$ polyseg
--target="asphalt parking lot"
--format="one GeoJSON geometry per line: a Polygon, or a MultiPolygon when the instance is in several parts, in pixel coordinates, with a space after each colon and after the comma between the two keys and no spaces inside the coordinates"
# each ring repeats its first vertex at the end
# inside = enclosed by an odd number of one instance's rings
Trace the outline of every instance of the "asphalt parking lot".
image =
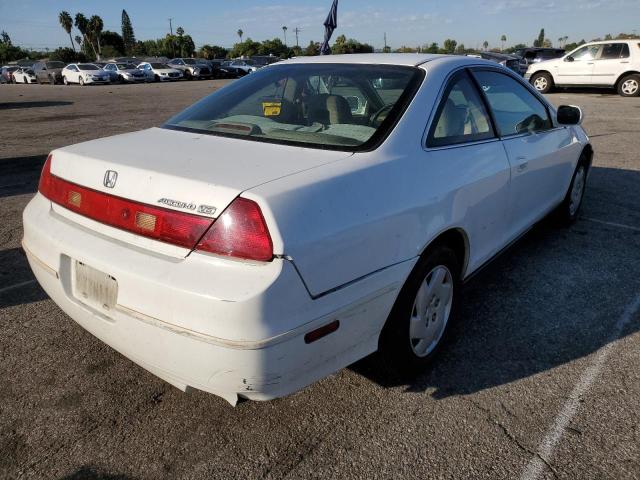
{"type": "Polygon", "coordinates": [[[1,85],[0,90],[0,383],[0,478],[66,479],[331,478],[544,478],[615,479],[640,478],[640,109],[640,98],[625,99],[608,92],[562,92],[550,95],[552,103],[582,105],[596,154],[580,221],[565,230],[544,221],[465,287],[464,320],[455,326],[454,337],[438,361],[426,374],[414,379],[395,378],[369,358],[291,396],[266,403],[245,402],[233,409],[222,399],[200,392],[184,393],[154,377],[91,336],[61,312],[36,284],[21,250],[21,212],[36,190],[40,169],[48,152],[55,147],[156,125],[199,98],[224,84],[224,80],[162,84],[85,87],[1,85]]]}

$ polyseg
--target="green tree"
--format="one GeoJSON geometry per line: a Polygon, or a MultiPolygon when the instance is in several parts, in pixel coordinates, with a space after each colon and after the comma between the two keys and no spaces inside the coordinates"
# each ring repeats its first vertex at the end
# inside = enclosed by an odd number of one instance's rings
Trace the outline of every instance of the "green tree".
{"type": "Polygon", "coordinates": [[[213,46],[206,44],[201,47],[197,53],[198,57],[200,57],[208,59],[225,58],[229,51],[223,47],[217,46],[213,46]]]}
{"type": "Polygon", "coordinates": [[[121,18],[121,24],[122,36],[124,44],[125,50],[125,54],[130,55],[136,43],[135,36],[131,21],[126,11],[123,8],[121,18]]]}
{"type": "Polygon", "coordinates": [[[121,56],[124,55],[125,51],[124,43],[121,35],[116,32],[107,30],[102,32],[100,36],[100,40],[102,47],[102,53],[105,58],[121,56]]]}
{"type": "Polygon", "coordinates": [[[434,42],[429,45],[424,45],[422,49],[425,53],[435,54],[439,53],[440,49],[438,43],[434,42]]]}
{"type": "Polygon", "coordinates": [[[320,46],[319,42],[310,41],[309,45],[306,47],[305,51],[305,55],[310,56],[316,56],[320,54],[320,46]]]}
{"type": "Polygon", "coordinates": [[[446,39],[443,46],[445,53],[449,54],[453,54],[455,51],[457,45],[457,41],[453,39],[446,39]]]}
{"type": "Polygon", "coordinates": [[[72,36],[71,32],[73,27],[73,20],[70,14],[66,11],[61,11],[58,18],[61,26],[66,31],[69,36],[71,43],[73,51],[75,52],[75,47],[72,36]]]}
{"type": "Polygon", "coordinates": [[[75,25],[82,35],[83,39],[82,45],[84,52],[88,57],[91,53],[89,50],[89,45],[93,51],[94,58],[98,56],[96,50],[89,38],[90,31],[89,30],[89,22],[85,16],[81,13],[77,13],[75,16],[75,25]]]}
{"type": "Polygon", "coordinates": [[[456,54],[462,55],[466,54],[466,49],[464,44],[459,44],[456,49],[456,54]]]}
{"type": "Polygon", "coordinates": [[[483,43],[483,47],[485,51],[487,50],[489,46],[489,42],[485,40],[483,43]]]}
{"type": "Polygon", "coordinates": [[[258,49],[258,55],[272,55],[277,56],[281,58],[286,58],[290,55],[290,50],[279,38],[272,39],[263,41],[258,49]]]}
{"type": "Polygon", "coordinates": [[[100,58],[102,52],[101,51],[100,37],[102,33],[104,26],[103,20],[98,15],[94,15],[89,19],[88,26],[91,36],[95,41],[97,45],[98,58],[100,58]]]}
{"type": "Polygon", "coordinates": [[[335,42],[331,49],[333,54],[341,54],[364,53],[373,53],[373,47],[365,43],[361,43],[354,39],[347,39],[343,34],[337,37],[335,42]]]}
{"type": "Polygon", "coordinates": [[[65,63],[84,62],[88,60],[85,54],[81,52],[77,52],[70,48],[67,47],[63,48],[58,48],[49,54],[49,59],[53,61],[60,61],[65,63]]]}
{"type": "Polygon", "coordinates": [[[536,47],[543,47],[545,39],[545,32],[544,28],[542,28],[539,33],[538,37],[534,42],[533,46],[536,47]]]}
{"type": "Polygon", "coordinates": [[[414,48],[405,46],[402,46],[394,51],[397,53],[414,53],[417,51],[414,48]]]}
{"type": "Polygon", "coordinates": [[[284,43],[285,47],[287,43],[286,37],[286,33],[288,29],[287,26],[283,26],[282,28],[284,36],[284,43]]]}
{"type": "Polygon", "coordinates": [[[500,39],[501,43],[501,51],[504,51],[504,46],[507,39],[506,35],[503,34],[500,39]]]}
{"type": "Polygon", "coordinates": [[[243,56],[250,57],[258,54],[261,44],[252,40],[251,38],[247,38],[245,41],[235,44],[232,49],[229,55],[231,58],[235,58],[243,56]]]}

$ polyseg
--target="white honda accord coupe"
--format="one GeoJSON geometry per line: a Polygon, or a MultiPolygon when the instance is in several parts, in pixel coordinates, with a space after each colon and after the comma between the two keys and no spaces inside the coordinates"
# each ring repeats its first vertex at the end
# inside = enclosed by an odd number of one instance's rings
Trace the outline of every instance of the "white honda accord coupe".
{"type": "Polygon", "coordinates": [[[371,54],[301,58],[272,65],[220,89],[158,127],[53,150],[45,163],[37,193],[24,212],[24,248],[36,277],[50,297],[83,328],[148,370],[184,391],[189,387],[214,393],[234,404],[239,399],[265,400],[287,395],[375,351],[398,371],[417,371],[434,357],[456,315],[462,282],[552,211],[567,223],[578,215],[593,154],[578,107],[564,106],[557,110],[520,77],[495,63],[469,57],[405,54],[371,54]]]}

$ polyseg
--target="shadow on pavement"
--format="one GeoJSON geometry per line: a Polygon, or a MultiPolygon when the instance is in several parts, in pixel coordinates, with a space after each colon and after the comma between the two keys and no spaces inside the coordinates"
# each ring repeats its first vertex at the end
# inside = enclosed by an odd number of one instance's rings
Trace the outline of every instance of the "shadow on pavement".
{"type": "MultiPolygon", "coordinates": [[[[434,398],[468,394],[512,382],[547,371],[595,352],[609,342],[612,328],[629,302],[640,293],[640,278],[637,274],[640,268],[640,231],[609,226],[582,219],[569,228],[558,227],[550,220],[544,220],[509,250],[464,286],[460,321],[453,325],[450,338],[430,367],[418,377],[403,377],[389,370],[377,355],[372,355],[348,368],[384,387],[405,387],[408,392],[431,391],[434,398]]],[[[605,221],[619,222],[618,214],[628,213],[625,222],[640,229],[640,215],[631,212],[640,212],[640,172],[634,171],[595,167],[591,175],[598,178],[598,189],[588,190],[582,215],[587,218],[595,215],[605,221]]],[[[635,318],[624,335],[640,330],[640,318],[635,318]]]]}
{"type": "Polygon", "coordinates": [[[47,155],[38,155],[0,159],[0,198],[36,192],[41,171],[47,155]]]}
{"type": "Polygon", "coordinates": [[[27,261],[24,251],[20,247],[3,250],[0,250],[0,309],[12,306],[21,305],[47,299],[48,297],[35,280],[27,261]],[[15,286],[15,288],[9,288],[15,286]]]}
{"type": "Polygon", "coordinates": [[[38,108],[51,107],[72,105],[75,102],[65,101],[27,101],[25,102],[8,102],[0,103],[0,110],[24,109],[31,108],[38,108]]]}
{"type": "Polygon", "coordinates": [[[74,472],[61,478],[61,480],[133,480],[133,478],[125,475],[117,474],[112,474],[101,472],[93,467],[84,466],[74,472]]]}

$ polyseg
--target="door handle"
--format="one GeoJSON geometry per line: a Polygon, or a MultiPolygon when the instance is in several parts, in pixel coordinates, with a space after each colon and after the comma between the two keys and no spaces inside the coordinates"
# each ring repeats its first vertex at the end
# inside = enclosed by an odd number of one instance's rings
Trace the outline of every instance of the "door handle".
{"type": "Polygon", "coordinates": [[[588,62],[587,65],[594,65],[594,63],[592,62],[588,62]]]}
{"type": "Polygon", "coordinates": [[[619,63],[623,64],[627,64],[631,62],[627,61],[622,61],[619,63]]]}

